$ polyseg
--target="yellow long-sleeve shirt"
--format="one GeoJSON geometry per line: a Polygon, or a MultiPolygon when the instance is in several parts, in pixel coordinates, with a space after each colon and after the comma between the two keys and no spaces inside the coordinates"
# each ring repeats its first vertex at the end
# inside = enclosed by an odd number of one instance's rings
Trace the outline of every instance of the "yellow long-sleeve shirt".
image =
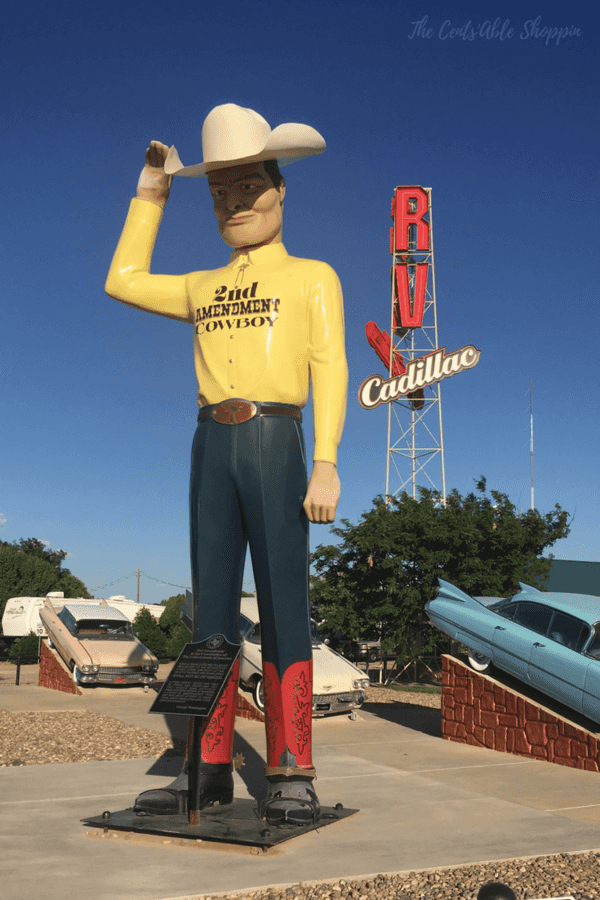
{"type": "Polygon", "coordinates": [[[282,243],[267,245],[251,251],[235,250],[227,267],[177,276],[150,274],[151,257],[163,212],[158,205],[134,198],[106,281],[106,292],[112,297],[133,307],[193,324],[195,333],[194,346],[196,372],[199,386],[198,402],[201,407],[234,397],[306,406],[312,380],[315,440],[314,459],[335,462],[344,421],[348,378],[344,341],[344,322],[341,286],[334,270],[326,263],[289,256],[282,243]]]}

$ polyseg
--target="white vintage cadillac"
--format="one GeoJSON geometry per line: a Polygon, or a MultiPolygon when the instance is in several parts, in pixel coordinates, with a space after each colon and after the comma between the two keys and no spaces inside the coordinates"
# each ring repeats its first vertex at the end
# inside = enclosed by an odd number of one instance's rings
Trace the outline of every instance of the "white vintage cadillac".
{"type": "MultiPolygon", "coordinates": [[[[316,624],[312,622],[313,674],[313,717],[348,711],[359,708],[367,698],[366,690],[370,682],[365,673],[324,644],[318,635],[316,624]]],[[[240,685],[252,692],[253,698],[258,708],[264,711],[264,700],[261,653],[261,635],[257,601],[251,598],[243,598],[241,603],[240,626],[240,635],[242,643],[240,670],[240,685]]]]}

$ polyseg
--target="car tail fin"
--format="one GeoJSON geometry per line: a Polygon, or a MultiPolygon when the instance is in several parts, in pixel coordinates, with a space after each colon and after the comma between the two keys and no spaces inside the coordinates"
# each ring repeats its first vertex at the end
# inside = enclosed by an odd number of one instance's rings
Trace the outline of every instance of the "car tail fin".
{"type": "Polygon", "coordinates": [[[474,599],[469,595],[450,583],[439,578],[438,581],[440,586],[438,592],[438,598],[457,600],[462,602],[474,600],[474,599]]]}
{"type": "Polygon", "coordinates": [[[522,592],[531,593],[540,593],[539,589],[533,586],[524,584],[524,583],[519,582],[520,591],[522,592]]]}

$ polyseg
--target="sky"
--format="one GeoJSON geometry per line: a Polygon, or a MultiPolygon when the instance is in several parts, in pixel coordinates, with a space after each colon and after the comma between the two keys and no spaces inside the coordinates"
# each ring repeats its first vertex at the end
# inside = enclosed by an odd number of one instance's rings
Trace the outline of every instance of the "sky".
{"type": "MultiPolygon", "coordinates": [[[[292,255],[325,260],[338,272],[344,292],[350,378],[347,417],[338,460],[342,491],[337,518],[356,522],[386,488],[387,409],[363,410],[356,396],[362,380],[382,368],[364,336],[369,319],[387,329],[390,315],[389,256],[390,199],[397,184],[432,187],[439,344],[451,350],[473,343],[481,352],[479,365],[442,382],[446,486],[467,494],[481,474],[523,511],[530,506],[530,380],[533,384],[535,506],[544,514],[558,504],[571,515],[571,534],[552,548],[557,559],[600,561],[598,465],[600,377],[598,363],[598,110],[600,14],[583,4],[499,3],[407,3],[391,0],[201,4],[185,1],[87,4],[59,2],[47,5],[12,4],[2,23],[1,45],[3,138],[7,155],[2,190],[2,288],[0,306],[0,540],[39,539],[68,552],[66,564],[97,597],[122,594],[135,599],[139,567],[141,602],[155,603],[190,585],[187,503],[190,451],[197,415],[191,326],[128,308],[103,293],[106,276],[150,139],[175,145],[186,166],[201,162],[201,124],[212,107],[229,101],[258,111],[273,127],[286,121],[310,124],[327,139],[327,153],[286,167],[285,245],[292,255]]],[[[206,179],[175,179],[153,256],[152,272],[179,273],[222,266],[229,256],[217,232],[206,179]]],[[[311,548],[334,541],[328,526],[311,526],[311,548]]],[[[312,456],[312,412],[306,407],[307,448],[312,456]]],[[[245,590],[254,590],[251,566],[246,565],[245,590]]]]}

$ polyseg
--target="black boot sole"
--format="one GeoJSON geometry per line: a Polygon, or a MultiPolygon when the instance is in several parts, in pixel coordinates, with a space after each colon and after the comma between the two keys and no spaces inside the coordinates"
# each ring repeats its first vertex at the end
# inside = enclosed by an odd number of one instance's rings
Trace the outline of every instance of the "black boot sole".
{"type": "MultiPolygon", "coordinates": [[[[133,809],[136,814],[142,816],[168,816],[187,814],[188,808],[188,791],[165,788],[143,792],[138,797],[134,804],[133,809]]],[[[233,779],[231,775],[224,779],[222,775],[217,776],[208,776],[206,785],[200,790],[199,809],[218,803],[223,806],[233,803],[233,779]]]]}

